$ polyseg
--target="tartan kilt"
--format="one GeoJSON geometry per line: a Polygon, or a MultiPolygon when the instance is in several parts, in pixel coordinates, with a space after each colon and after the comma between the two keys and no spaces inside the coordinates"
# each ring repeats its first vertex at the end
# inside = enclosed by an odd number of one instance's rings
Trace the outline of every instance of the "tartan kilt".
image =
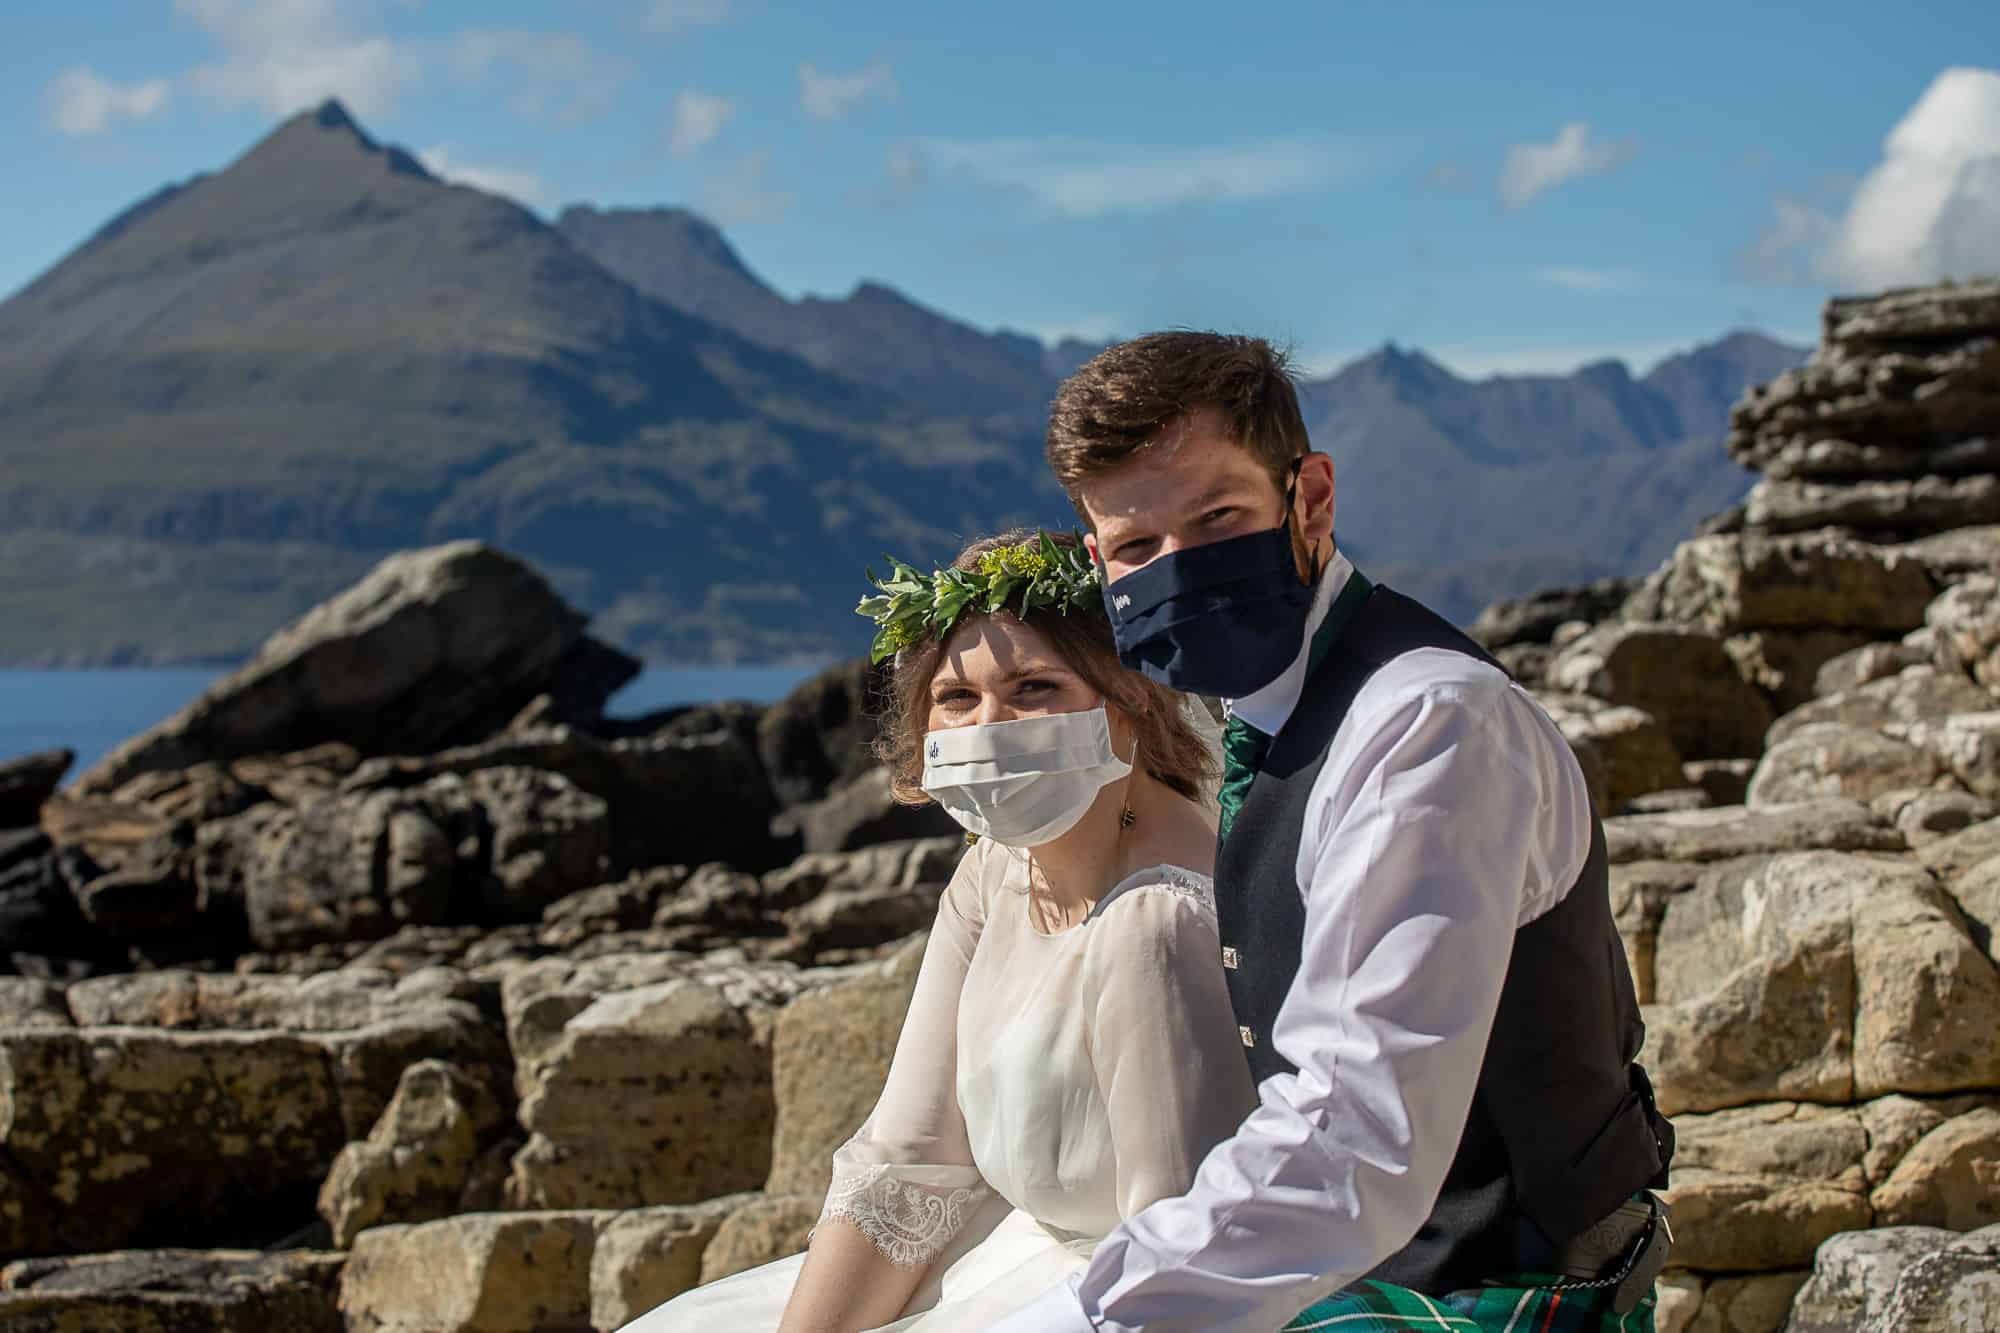
{"type": "Polygon", "coordinates": [[[1433,1297],[1385,1283],[1365,1281],[1318,1301],[1283,1327],[1283,1333],[1373,1333],[1377,1331],[1433,1330],[1437,1333],[1653,1333],[1656,1296],[1650,1290],[1635,1309],[1622,1316],[1611,1311],[1611,1296],[1607,1290],[1576,1289],[1559,1290],[1546,1286],[1484,1286],[1433,1297]]]}

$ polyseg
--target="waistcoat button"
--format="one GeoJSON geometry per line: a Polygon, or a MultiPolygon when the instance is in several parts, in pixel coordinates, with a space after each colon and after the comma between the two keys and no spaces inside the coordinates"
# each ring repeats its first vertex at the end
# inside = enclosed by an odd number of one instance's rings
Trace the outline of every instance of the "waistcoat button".
{"type": "Polygon", "coordinates": [[[1238,1030],[1243,1045],[1247,1048],[1254,1048],[1256,1044],[1256,1037],[1252,1029],[1246,1026],[1240,1026],[1238,1030]]]}
{"type": "Polygon", "coordinates": [[[1225,946],[1222,950],[1222,962],[1225,969],[1236,970],[1239,966],[1240,958],[1237,950],[1233,947],[1225,946]]]}

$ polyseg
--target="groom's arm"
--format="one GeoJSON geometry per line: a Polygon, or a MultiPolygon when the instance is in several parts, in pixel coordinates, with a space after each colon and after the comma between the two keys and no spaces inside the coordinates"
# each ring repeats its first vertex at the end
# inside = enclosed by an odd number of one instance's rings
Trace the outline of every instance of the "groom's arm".
{"type": "Polygon", "coordinates": [[[1270,1333],[1316,1299],[1360,1277],[1405,1245],[1431,1211],[1463,1131],[1518,925],[1553,906],[1577,875],[1590,846],[1590,812],[1579,769],[1546,715],[1494,673],[1410,690],[1365,690],[1315,786],[1298,868],[1306,893],[1301,969],[1269,1037],[1299,1072],[1265,1080],[1257,1107],[1235,1135],[1208,1153],[1189,1193],[1146,1208],[1101,1242],[1088,1269],[996,1328],[999,1333],[1145,1329],[1149,1333],[1270,1333]]]}

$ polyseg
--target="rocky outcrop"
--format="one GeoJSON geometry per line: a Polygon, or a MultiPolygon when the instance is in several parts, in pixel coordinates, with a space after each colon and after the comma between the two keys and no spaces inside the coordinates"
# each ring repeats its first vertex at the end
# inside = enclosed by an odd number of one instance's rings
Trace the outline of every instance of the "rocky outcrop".
{"type": "MultiPolygon", "coordinates": [[[[0,918],[14,975],[0,976],[0,1254],[39,1255],[0,1274],[0,1318],[70,1300],[84,1326],[238,1329],[263,1297],[306,1302],[271,1326],[321,1327],[340,1270],[337,1325],[352,1329],[614,1328],[689,1287],[798,1250],[820,1210],[832,1151],[868,1113],[885,1077],[935,906],[964,845],[936,811],[896,806],[870,754],[882,673],[850,662],[777,705],[699,707],[610,724],[596,714],[617,662],[591,653],[576,617],[487,553],[449,547],[302,622],[236,682],[70,790],[37,797],[37,828],[0,833],[0,918]],[[212,1251],[64,1258],[62,1251],[167,1243],[270,1247],[260,1259],[212,1251]],[[490,598],[457,579],[504,589],[541,624],[490,624],[490,598]],[[421,671],[371,665],[405,633],[427,642],[421,671]],[[342,721],[364,692],[376,723],[342,721]]],[[[1678,1243],[1659,1293],[1662,1331],[1954,1327],[1993,1295],[2000,1170],[2000,523],[1987,524],[2000,428],[1987,400],[2000,298],[1966,289],[1835,304],[1820,358],[1738,413],[1738,456],[1767,470],[1764,488],[1638,583],[1555,594],[1487,617],[1479,630],[1557,718],[1605,813],[1614,913],[1649,1028],[1644,1057],[1681,1140],[1671,1187],[1678,1243]]]]}
{"type": "Polygon", "coordinates": [[[2000,1009],[2000,971],[1972,939],[1951,899],[1922,868],[1816,851],[1711,870],[1665,908],[1654,959],[1656,1005],[1648,1011],[1650,1063],[1662,1106],[1672,1111],[1710,1109],[1770,1098],[1844,1102],[1891,1092],[1932,1093],[2000,1086],[2000,1026],[1985,1020],[2000,1009]]]}
{"type": "Polygon", "coordinates": [[[116,951],[112,946],[87,923],[65,878],[54,845],[39,828],[0,830],[0,952],[16,971],[46,976],[64,972],[116,951]]]}
{"type": "Polygon", "coordinates": [[[507,1055],[474,1004],[380,984],[368,1003],[294,981],[269,979],[262,998],[244,999],[240,978],[153,976],[84,983],[65,999],[76,1024],[0,1030],[0,1160],[7,1163],[8,1180],[0,1205],[0,1254],[83,1252],[200,1236],[218,1244],[268,1243],[297,1229],[342,1145],[365,1136],[389,1103],[405,1067],[429,1058],[453,1061],[505,1095],[507,1055]],[[218,1027],[225,1014],[264,1021],[218,1027]]]}
{"type": "Polygon", "coordinates": [[[807,1196],[773,1196],[757,1200],[729,1215],[704,1251],[701,1282],[705,1284],[803,1251],[822,1206],[820,1195],[807,1196]]]}
{"type": "Polygon", "coordinates": [[[754,1195],[738,1195],[684,1207],[657,1207],[620,1212],[597,1232],[591,1261],[590,1306],[595,1329],[614,1330],[701,1283],[704,1255],[729,1216],[754,1201],[754,1195]]]}
{"type": "Polygon", "coordinates": [[[318,1210],[330,1229],[334,1246],[346,1250],[360,1231],[375,1225],[429,1221],[463,1210],[467,1185],[480,1158],[510,1121],[489,1088],[446,1062],[432,1060],[413,1064],[404,1070],[392,1100],[365,1140],[349,1143],[336,1158],[319,1192],[318,1210]]]}
{"type": "Polygon", "coordinates": [[[122,1252],[76,1258],[22,1260],[0,1270],[0,1327],[58,1333],[186,1333],[344,1333],[335,1298],[345,1255],[294,1250],[276,1253],[172,1249],[122,1252]]]}
{"type": "Polygon", "coordinates": [[[1988,1227],[1963,1235],[1942,1228],[1893,1226],[1835,1236],[1819,1248],[1811,1278],[1794,1301],[1787,1329],[1792,1333],[1944,1333],[1986,1327],[2000,1304],[2000,1227],[1988,1227]]]}
{"type": "Polygon", "coordinates": [[[612,1217],[604,1212],[526,1212],[470,1215],[417,1225],[379,1227],[360,1234],[341,1278],[339,1309],[349,1333],[535,1333],[547,1329],[582,1330],[591,1328],[590,1272],[596,1234],[612,1217]]]}
{"type": "Polygon", "coordinates": [[[42,805],[55,791],[74,760],[74,752],[67,749],[55,749],[24,755],[0,764],[0,831],[35,825],[42,805]]]}
{"type": "Polygon", "coordinates": [[[1681,545],[1663,568],[1647,579],[1626,604],[1623,616],[1638,623],[1684,623],[1724,637],[1763,631],[1814,632],[1849,630],[1887,638],[1923,625],[1925,610],[1937,590],[1928,569],[1901,552],[1832,534],[1791,535],[1725,534],[1699,538],[1681,545]]]}
{"type": "Polygon", "coordinates": [[[697,1284],[798,1250],[820,1204],[816,1201],[745,1194],[688,1206],[611,1210],[538,1211],[460,1216],[420,1225],[379,1227],[360,1234],[340,1280],[339,1308],[347,1329],[399,1333],[543,1333],[548,1329],[613,1330],[697,1284]]]}
{"type": "Polygon", "coordinates": [[[104,793],[144,773],[260,754],[284,753],[335,740],[366,754],[413,754],[483,737],[500,728],[534,697],[552,691],[597,707],[638,670],[638,664],[584,638],[582,617],[567,607],[539,575],[513,558],[477,543],[464,542],[391,556],[351,589],[314,610],[269,640],[254,659],[172,718],[120,747],[77,780],[82,793],[104,793]]]}
{"type": "Polygon", "coordinates": [[[1590,630],[1561,650],[1547,671],[1547,685],[1554,689],[1593,696],[1612,704],[1636,708],[1658,720],[1681,760],[1704,760],[1757,754],[1773,717],[1766,696],[1736,672],[1720,637],[1685,625],[1614,622],[1590,630]]]}
{"type": "Polygon", "coordinates": [[[520,1066],[521,1123],[531,1137],[514,1159],[506,1195],[511,1206],[523,1208],[624,1208],[690,1202],[759,1186],[768,1172],[774,1115],[769,1054],[748,1017],[712,986],[683,977],[596,997],[537,1042],[534,1057],[520,1066]]]}
{"type": "Polygon", "coordinates": [[[871,666],[862,659],[835,666],[799,686],[781,703],[767,710],[757,724],[757,748],[775,795],[787,806],[814,801],[876,766],[872,753],[888,668],[871,666]]]}
{"type": "Polygon", "coordinates": [[[1594,624],[1612,618],[1634,589],[1634,579],[1605,579],[1584,586],[1547,589],[1520,599],[1498,602],[1484,609],[1467,631],[1473,639],[1492,652],[1518,646],[1549,646],[1564,626],[1594,624]]]}
{"type": "Polygon", "coordinates": [[[2000,1271],[1983,1236],[1996,1220],[1995,1133],[2000,1121],[2000,979],[1993,934],[2000,901],[2000,479],[2000,285],[1985,283],[1832,303],[1825,342],[1808,365],[1749,395],[1733,416],[1731,453],[1766,476],[1738,511],[1679,548],[1617,611],[1550,632],[1542,683],[1642,712],[1684,752],[1691,802],[1657,763],[1625,816],[1607,821],[1615,915],[1649,1026],[1645,1058],[1680,1134],[1671,1192],[1678,1241],[1657,1317],[1661,1330],[1889,1329],[1980,1326],[2000,1304],[2000,1271]],[[1741,685],[1768,704],[1770,725],[1726,759],[1693,760],[1697,731],[1743,717],[1741,685]],[[1698,680],[1671,665],[1703,655],[1698,680]]]}
{"type": "Polygon", "coordinates": [[[701,717],[682,715],[650,733],[606,739],[571,726],[519,724],[478,744],[445,750],[433,755],[375,760],[364,764],[342,784],[346,792],[422,788],[442,777],[512,769],[552,774],[605,803],[609,832],[608,862],[614,875],[665,864],[717,860],[748,869],[766,869],[774,857],[769,827],[776,805],[758,757],[737,726],[718,716],[710,727],[696,729],[701,717]]]}
{"type": "Polygon", "coordinates": [[[830,1183],[832,1153],[859,1128],[880,1095],[915,984],[926,940],[921,936],[904,945],[893,958],[850,979],[801,996],[781,1010],[774,1029],[772,1058],[775,1117],[769,1176],[763,1187],[773,1195],[824,1195],[830,1183]]]}
{"type": "Polygon", "coordinates": [[[786,810],[773,823],[773,832],[783,840],[795,840],[804,853],[852,850],[879,842],[950,835],[958,826],[935,804],[916,806],[900,803],[893,797],[888,771],[876,766],[830,789],[821,797],[786,810]]]}
{"type": "Polygon", "coordinates": [[[347,1138],[333,1065],[325,1046],[304,1037],[282,1034],[188,1033],[122,1029],[0,1032],[0,1140],[13,1182],[13,1223],[0,1238],[0,1254],[108,1250],[181,1238],[199,1229],[223,1241],[264,1244],[283,1235],[347,1138]]]}
{"type": "Polygon", "coordinates": [[[1685,763],[1666,731],[1649,713],[1628,705],[1618,705],[1589,695],[1537,692],[1537,698],[1559,728],[1582,767],[1596,809],[1605,816],[1622,812],[1639,796],[1680,786],[1685,780],[1685,763]]]}

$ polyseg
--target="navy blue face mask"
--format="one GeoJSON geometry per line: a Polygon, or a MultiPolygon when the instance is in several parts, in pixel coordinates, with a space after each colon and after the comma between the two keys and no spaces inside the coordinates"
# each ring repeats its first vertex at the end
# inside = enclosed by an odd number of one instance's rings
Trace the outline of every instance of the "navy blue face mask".
{"type": "Polygon", "coordinates": [[[1301,581],[1294,554],[1288,493],[1285,520],[1273,528],[1167,554],[1104,587],[1104,596],[1121,664],[1157,682],[1183,692],[1240,699],[1273,682],[1300,653],[1315,587],[1301,581]]]}

